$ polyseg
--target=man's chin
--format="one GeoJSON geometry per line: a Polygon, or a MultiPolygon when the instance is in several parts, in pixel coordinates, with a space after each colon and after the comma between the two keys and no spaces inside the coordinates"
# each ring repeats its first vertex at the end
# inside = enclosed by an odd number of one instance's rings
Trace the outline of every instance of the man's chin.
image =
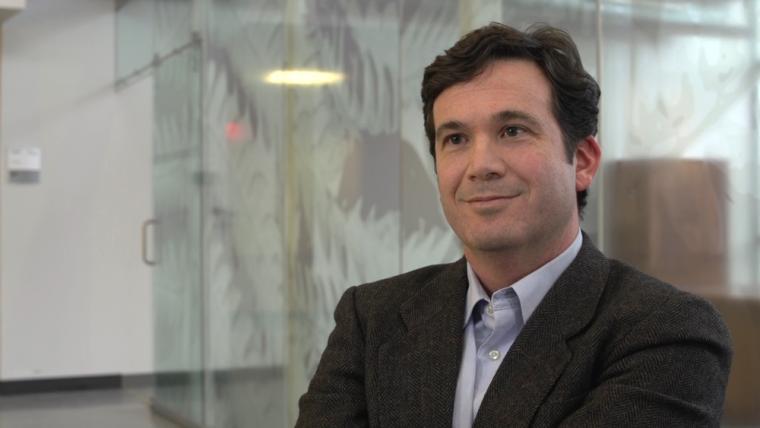
{"type": "Polygon", "coordinates": [[[498,253],[508,251],[513,251],[521,246],[520,240],[516,237],[503,235],[499,236],[489,235],[484,236],[474,237],[464,242],[464,246],[474,252],[487,253],[498,253]]]}

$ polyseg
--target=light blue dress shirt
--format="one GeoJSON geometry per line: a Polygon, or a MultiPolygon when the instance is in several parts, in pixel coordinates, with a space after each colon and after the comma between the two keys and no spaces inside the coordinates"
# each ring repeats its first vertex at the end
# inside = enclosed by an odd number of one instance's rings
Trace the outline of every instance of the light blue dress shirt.
{"type": "Polygon", "coordinates": [[[582,235],[579,231],[575,239],[569,247],[558,256],[541,267],[513,284],[497,291],[489,298],[468,262],[467,264],[468,288],[466,297],[463,353],[457,385],[454,407],[453,428],[468,428],[472,426],[484,396],[494,375],[522,328],[551,287],[576,257],[582,244],[582,235]]]}

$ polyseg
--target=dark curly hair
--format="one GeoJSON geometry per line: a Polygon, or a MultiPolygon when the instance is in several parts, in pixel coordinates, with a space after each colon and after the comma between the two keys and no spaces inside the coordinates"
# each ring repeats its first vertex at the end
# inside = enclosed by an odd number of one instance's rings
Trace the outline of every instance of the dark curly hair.
{"type": "MultiPolygon", "coordinates": [[[[596,135],[598,127],[599,101],[601,92],[598,83],[584,68],[575,43],[565,31],[543,24],[533,25],[524,32],[499,23],[492,23],[467,34],[425,68],[421,91],[425,130],[429,143],[429,150],[435,162],[435,133],[433,113],[433,105],[438,96],[446,89],[456,84],[472,80],[494,61],[504,59],[528,59],[540,67],[551,84],[553,113],[561,129],[568,161],[572,162],[573,156],[579,142],[589,135],[596,135]]],[[[579,214],[586,204],[587,191],[576,192],[579,214]]]]}

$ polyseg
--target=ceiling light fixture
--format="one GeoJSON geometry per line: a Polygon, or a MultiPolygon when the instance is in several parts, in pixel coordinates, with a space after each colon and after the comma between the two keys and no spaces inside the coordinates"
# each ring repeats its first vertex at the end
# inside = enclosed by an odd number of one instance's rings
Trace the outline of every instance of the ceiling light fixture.
{"type": "Polygon", "coordinates": [[[290,85],[311,86],[333,84],[339,83],[344,79],[344,75],[341,73],[310,69],[292,69],[288,70],[276,70],[269,73],[265,76],[265,82],[273,84],[290,85]]]}

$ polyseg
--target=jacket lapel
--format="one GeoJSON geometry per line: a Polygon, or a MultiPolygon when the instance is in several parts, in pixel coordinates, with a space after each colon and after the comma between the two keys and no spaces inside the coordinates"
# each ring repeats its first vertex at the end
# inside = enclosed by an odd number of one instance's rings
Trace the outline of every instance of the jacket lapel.
{"type": "Polygon", "coordinates": [[[467,289],[466,262],[461,260],[446,267],[443,272],[423,287],[420,291],[401,306],[400,315],[406,328],[405,332],[380,346],[378,357],[378,366],[384,375],[381,381],[384,393],[383,403],[390,406],[383,413],[382,426],[450,426],[453,415],[453,408],[462,349],[465,298],[467,289]]]}
{"type": "Polygon", "coordinates": [[[523,328],[495,375],[485,395],[473,426],[500,426],[521,427],[528,426],[539,406],[550,392],[572,356],[566,342],[591,321],[604,288],[608,271],[607,260],[593,245],[584,233],[583,245],[577,257],[560,277],[544,298],[523,328]]]}

